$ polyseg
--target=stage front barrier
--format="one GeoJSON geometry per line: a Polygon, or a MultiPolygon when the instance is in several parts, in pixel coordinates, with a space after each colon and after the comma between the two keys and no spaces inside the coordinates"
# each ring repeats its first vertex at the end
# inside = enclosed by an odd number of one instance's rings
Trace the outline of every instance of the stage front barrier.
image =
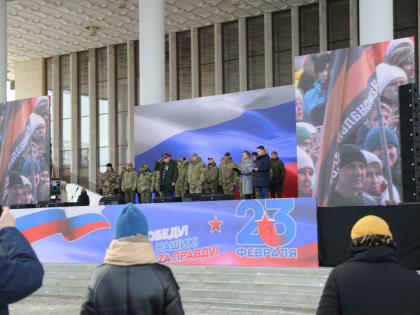
{"type": "MultiPolygon", "coordinates": [[[[154,204],[135,205],[147,216],[149,224],[149,237],[154,247],[157,258],[161,263],[189,265],[274,266],[293,267],[318,267],[318,243],[317,238],[316,203],[314,198],[298,198],[293,199],[243,200],[154,204]]],[[[17,227],[31,243],[42,262],[69,263],[103,263],[105,252],[114,236],[113,225],[118,214],[125,205],[108,205],[107,206],[29,209],[21,209],[11,210],[17,219],[17,227]]]]}

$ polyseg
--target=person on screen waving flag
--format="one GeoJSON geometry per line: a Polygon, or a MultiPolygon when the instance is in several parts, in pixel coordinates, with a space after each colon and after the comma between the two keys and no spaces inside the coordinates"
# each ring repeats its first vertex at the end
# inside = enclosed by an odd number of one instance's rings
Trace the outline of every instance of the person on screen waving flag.
{"type": "Polygon", "coordinates": [[[373,51],[370,45],[355,47],[333,51],[331,57],[330,77],[324,116],[324,125],[318,162],[316,167],[317,171],[316,173],[315,192],[318,204],[325,206],[327,204],[328,194],[331,189],[331,184],[338,174],[338,152],[341,144],[345,143],[349,135],[353,133],[368,117],[371,110],[379,104],[379,90],[375,70],[375,64],[373,56],[373,51]]]}

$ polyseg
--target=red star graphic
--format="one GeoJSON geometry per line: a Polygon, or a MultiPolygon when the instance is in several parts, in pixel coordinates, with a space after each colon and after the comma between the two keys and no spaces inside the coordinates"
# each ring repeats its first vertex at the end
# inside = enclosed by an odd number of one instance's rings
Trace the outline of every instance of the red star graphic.
{"type": "Polygon", "coordinates": [[[274,220],[268,218],[267,214],[264,214],[263,218],[261,220],[257,220],[258,228],[258,233],[263,242],[267,245],[273,247],[281,245],[283,242],[283,237],[279,236],[276,230],[275,223],[274,225],[274,220]]]}
{"type": "Polygon", "coordinates": [[[215,214],[213,221],[208,221],[208,223],[211,227],[211,229],[210,233],[212,233],[217,230],[220,234],[221,233],[221,229],[220,227],[223,223],[225,221],[219,221],[216,215],[215,214]]]}

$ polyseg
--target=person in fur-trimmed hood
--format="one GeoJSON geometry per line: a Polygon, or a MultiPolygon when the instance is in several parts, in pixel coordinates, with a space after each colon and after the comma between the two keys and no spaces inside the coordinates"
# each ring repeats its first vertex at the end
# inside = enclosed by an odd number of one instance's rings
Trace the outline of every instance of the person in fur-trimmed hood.
{"type": "Polygon", "coordinates": [[[325,286],[316,315],[369,315],[378,314],[382,315],[409,314],[420,314],[420,301],[419,297],[420,287],[420,278],[416,271],[403,267],[395,256],[396,245],[388,225],[382,218],[372,215],[368,215],[357,221],[351,231],[351,246],[349,252],[349,258],[331,272],[325,286]]]}
{"type": "Polygon", "coordinates": [[[146,218],[142,212],[132,204],[128,204],[120,213],[115,221],[115,238],[106,251],[104,263],[96,268],[88,289],[87,299],[82,306],[81,314],[117,314],[122,315],[126,314],[157,315],[184,315],[178,285],[169,267],[157,263],[153,247],[148,237],[148,224],[146,218]]]}

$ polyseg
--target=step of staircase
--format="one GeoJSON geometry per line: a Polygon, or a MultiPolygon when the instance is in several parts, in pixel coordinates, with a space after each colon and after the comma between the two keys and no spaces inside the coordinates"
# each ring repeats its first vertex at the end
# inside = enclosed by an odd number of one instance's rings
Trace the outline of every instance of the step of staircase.
{"type": "MultiPolygon", "coordinates": [[[[225,315],[236,314],[248,315],[263,314],[298,315],[315,314],[322,290],[330,271],[326,268],[292,268],[258,267],[204,266],[171,266],[175,276],[181,288],[181,297],[187,315],[208,314],[221,314],[225,315]]],[[[45,272],[43,287],[30,297],[10,306],[11,314],[64,314],[78,314],[91,276],[96,266],[92,264],[51,264],[44,264],[45,272]]]]}

